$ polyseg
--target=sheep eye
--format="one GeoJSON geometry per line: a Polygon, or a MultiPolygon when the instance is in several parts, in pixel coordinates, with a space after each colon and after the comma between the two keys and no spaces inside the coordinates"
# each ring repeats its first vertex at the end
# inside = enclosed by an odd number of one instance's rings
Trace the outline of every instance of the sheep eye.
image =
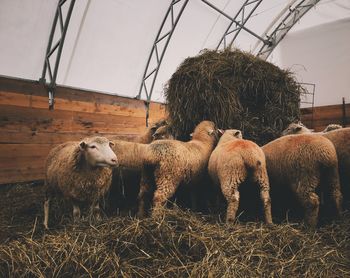
{"type": "Polygon", "coordinates": [[[95,149],[96,147],[97,146],[94,145],[90,146],[90,148],[95,149]]]}

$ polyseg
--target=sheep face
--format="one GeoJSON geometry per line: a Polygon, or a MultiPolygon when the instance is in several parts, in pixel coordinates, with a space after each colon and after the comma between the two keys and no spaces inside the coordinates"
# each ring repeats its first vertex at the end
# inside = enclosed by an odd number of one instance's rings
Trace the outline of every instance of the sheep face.
{"type": "Polygon", "coordinates": [[[87,163],[92,167],[98,167],[117,166],[117,158],[115,154],[111,148],[114,144],[107,139],[102,137],[94,137],[90,138],[87,138],[80,142],[79,147],[87,163]]]}
{"type": "Polygon", "coordinates": [[[159,120],[159,121],[154,123],[150,126],[151,134],[154,135],[154,134],[157,130],[158,129],[161,127],[169,125],[168,124],[168,122],[166,120],[162,119],[163,120],[159,120]]]}
{"type": "Polygon", "coordinates": [[[166,125],[159,127],[153,134],[152,136],[154,140],[170,139],[174,139],[172,135],[169,133],[168,126],[166,125]]]}
{"type": "Polygon", "coordinates": [[[300,122],[296,123],[292,123],[282,132],[282,136],[293,134],[301,134],[310,133],[313,131],[306,127],[300,122]]]}

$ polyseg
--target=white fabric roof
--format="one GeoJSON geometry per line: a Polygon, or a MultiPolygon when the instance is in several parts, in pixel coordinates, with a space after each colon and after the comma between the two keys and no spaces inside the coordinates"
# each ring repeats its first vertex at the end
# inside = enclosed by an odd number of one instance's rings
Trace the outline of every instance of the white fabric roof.
{"type": "MultiPolygon", "coordinates": [[[[75,5],[67,33],[57,79],[58,84],[132,97],[138,95],[147,60],[159,28],[171,1],[167,0],[78,0],[75,5]]],[[[292,29],[272,53],[268,60],[283,68],[290,68],[295,71],[300,82],[316,83],[315,105],[340,104],[342,96],[350,103],[350,0],[322,0],[307,13],[292,29]]],[[[58,1],[36,0],[0,0],[0,75],[10,76],[38,80],[41,76],[47,44],[56,7],[58,1]]],[[[215,49],[230,21],[200,0],[189,0],[170,41],[160,68],[151,100],[163,101],[163,87],[177,67],[185,58],[196,55],[204,48],[215,49]]],[[[277,15],[289,4],[296,1],[280,0],[263,0],[245,26],[257,34],[261,36],[277,15]]],[[[208,0],[233,18],[244,1],[240,0],[208,0]]],[[[258,39],[242,30],[233,45],[247,51],[254,51],[258,39]]]]}

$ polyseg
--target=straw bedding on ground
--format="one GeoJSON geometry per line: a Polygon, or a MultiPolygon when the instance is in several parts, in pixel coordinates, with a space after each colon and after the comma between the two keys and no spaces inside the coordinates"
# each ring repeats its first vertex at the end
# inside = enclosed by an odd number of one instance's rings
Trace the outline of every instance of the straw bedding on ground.
{"type": "Polygon", "coordinates": [[[71,222],[69,204],[65,211],[60,210],[61,205],[54,205],[56,211],[50,231],[44,232],[42,225],[42,201],[41,186],[26,185],[12,191],[10,195],[2,189],[3,203],[12,204],[11,212],[6,211],[6,218],[1,218],[0,277],[14,276],[49,277],[108,277],[112,276],[135,277],[264,277],[272,276],[283,277],[297,276],[312,277],[344,277],[350,275],[350,243],[349,239],[350,231],[349,213],[345,214],[341,220],[324,225],[315,231],[308,231],[301,224],[283,223],[270,227],[258,222],[238,222],[234,225],[219,223],[216,217],[209,215],[205,216],[176,208],[163,210],[162,218],[155,220],[148,218],[141,220],[126,216],[122,217],[113,216],[98,222],[87,219],[75,225],[71,222]],[[22,195],[28,192],[32,200],[24,201],[22,195]],[[27,206],[32,214],[25,214],[27,206]]]}

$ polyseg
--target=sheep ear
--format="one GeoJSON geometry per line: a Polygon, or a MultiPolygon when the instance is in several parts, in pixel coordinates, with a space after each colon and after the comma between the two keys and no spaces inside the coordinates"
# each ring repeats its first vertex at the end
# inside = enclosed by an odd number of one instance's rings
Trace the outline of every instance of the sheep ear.
{"type": "Polygon", "coordinates": [[[114,142],[110,141],[109,142],[109,146],[111,147],[115,145],[114,142]]]}
{"type": "Polygon", "coordinates": [[[299,127],[295,127],[294,131],[301,131],[302,127],[298,126],[299,127]]]}
{"type": "Polygon", "coordinates": [[[84,150],[88,147],[87,146],[86,142],[82,141],[79,143],[79,146],[80,150],[84,150]]]}
{"type": "Polygon", "coordinates": [[[221,137],[224,133],[224,130],[220,129],[216,129],[218,130],[218,133],[221,137]]]}
{"type": "Polygon", "coordinates": [[[208,134],[211,135],[214,133],[214,130],[212,129],[208,131],[208,134]]]}
{"type": "Polygon", "coordinates": [[[238,137],[239,136],[241,132],[240,131],[236,131],[234,135],[236,137],[238,137]]]}

